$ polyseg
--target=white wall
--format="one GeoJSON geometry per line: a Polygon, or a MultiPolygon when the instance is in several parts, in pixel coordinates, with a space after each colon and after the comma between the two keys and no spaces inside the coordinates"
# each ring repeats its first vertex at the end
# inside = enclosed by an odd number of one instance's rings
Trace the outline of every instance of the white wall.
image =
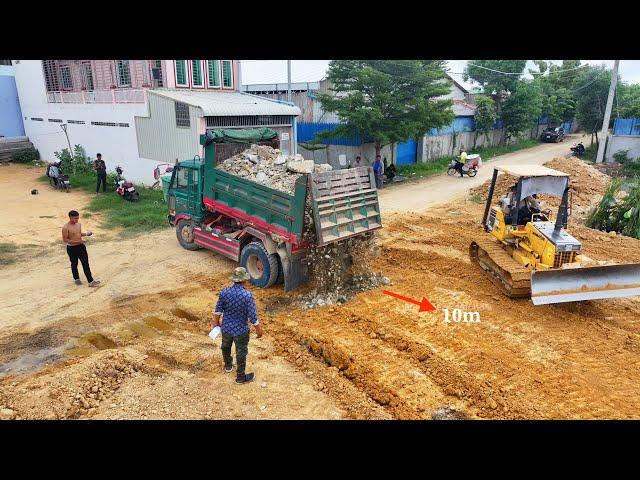
{"type": "Polygon", "coordinates": [[[59,123],[48,122],[48,118],[61,119],[67,124],[67,130],[72,147],[76,144],[82,145],[90,157],[95,158],[96,153],[101,152],[109,170],[113,170],[117,164],[123,168],[126,179],[141,183],[150,184],[154,182],[152,171],[158,162],[139,157],[136,136],[134,116],[147,116],[147,104],[63,104],[47,102],[43,69],[41,60],[20,60],[15,67],[15,78],[24,121],[25,134],[39,151],[42,159],[48,161],[55,160],[54,152],[67,147],[67,141],[59,123]],[[115,123],[128,123],[129,127],[91,125],[92,121],[115,123]],[[85,121],[85,124],[70,124],[68,120],[85,121]],[[32,121],[31,117],[44,119],[44,121],[32,121]]]}
{"type": "Polygon", "coordinates": [[[614,135],[609,135],[605,157],[605,161],[614,161],[613,154],[621,150],[629,150],[627,154],[628,157],[633,159],[640,158],[640,136],[614,135]]]}

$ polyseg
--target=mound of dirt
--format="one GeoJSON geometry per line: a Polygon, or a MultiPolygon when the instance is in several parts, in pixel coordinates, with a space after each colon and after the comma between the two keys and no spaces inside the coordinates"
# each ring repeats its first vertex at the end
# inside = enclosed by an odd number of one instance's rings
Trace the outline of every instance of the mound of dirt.
{"type": "MultiPolygon", "coordinates": [[[[604,193],[611,177],[579,159],[571,157],[572,158],[556,158],[544,164],[546,167],[555,169],[561,171],[570,175],[570,187],[572,194],[572,203],[573,215],[579,218],[584,218],[588,213],[590,209],[596,205],[604,193]]],[[[554,207],[559,203],[559,199],[554,205],[554,207]]]]}
{"type": "MultiPolygon", "coordinates": [[[[609,181],[610,177],[583,161],[576,158],[554,158],[543,165],[570,175],[570,182],[572,217],[576,219],[584,219],[592,208],[596,206],[603,194],[609,181]]],[[[517,179],[510,175],[502,173],[498,176],[494,193],[494,201],[505,196],[510,186],[514,185],[517,179]]],[[[560,202],[560,198],[548,195],[540,195],[539,198],[547,208],[551,208],[552,212],[556,213],[560,202]]],[[[480,197],[486,201],[490,184],[490,179],[482,185],[469,190],[471,195],[480,197]]]]}

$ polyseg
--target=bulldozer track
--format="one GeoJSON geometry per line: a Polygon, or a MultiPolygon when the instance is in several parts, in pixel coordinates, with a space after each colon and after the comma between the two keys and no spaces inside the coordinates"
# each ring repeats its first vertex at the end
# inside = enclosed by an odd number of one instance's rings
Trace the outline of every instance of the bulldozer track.
{"type": "Polygon", "coordinates": [[[492,240],[481,240],[479,239],[471,242],[469,251],[471,259],[479,264],[489,275],[490,280],[501,288],[506,295],[513,298],[518,298],[529,297],[531,293],[531,272],[514,260],[500,244],[492,240]]]}

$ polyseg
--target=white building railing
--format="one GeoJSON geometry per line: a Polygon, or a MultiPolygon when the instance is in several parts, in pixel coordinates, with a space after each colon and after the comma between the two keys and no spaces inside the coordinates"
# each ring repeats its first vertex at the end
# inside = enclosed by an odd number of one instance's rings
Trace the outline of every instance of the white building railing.
{"type": "Polygon", "coordinates": [[[98,103],[145,103],[145,93],[143,88],[127,88],[125,89],[113,89],[105,90],[83,91],[78,92],[74,91],[69,92],[65,91],[53,91],[47,92],[47,101],[50,103],[64,103],[75,104],[98,103]]]}

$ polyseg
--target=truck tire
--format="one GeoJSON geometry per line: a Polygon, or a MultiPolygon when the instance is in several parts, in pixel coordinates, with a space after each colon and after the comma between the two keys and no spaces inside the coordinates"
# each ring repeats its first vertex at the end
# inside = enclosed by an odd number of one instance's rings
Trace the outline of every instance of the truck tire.
{"type": "Polygon", "coordinates": [[[284,284],[284,269],[283,269],[281,260],[279,255],[276,254],[277,261],[278,265],[278,276],[276,282],[276,284],[284,284]]]}
{"type": "Polygon", "coordinates": [[[194,225],[193,222],[183,219],[181,219],[176,226],[176,232],[177,238],[181,246],[185,249],[193,251],[200,249],[201,247],[193,241],[193,234],[192,230],[194,225]]]}
{"type": "Polygon", "coordinates": [[[266,288],[271,286],[276,282],[279,272],[279,268],[277,254],[273,254],[269,255],[264,246],[261,242],[251,242],[243,248],[240,259],[240,265],[246,269],[250,275],[250,282],[254,285],[261,288],[266,288]]]}

